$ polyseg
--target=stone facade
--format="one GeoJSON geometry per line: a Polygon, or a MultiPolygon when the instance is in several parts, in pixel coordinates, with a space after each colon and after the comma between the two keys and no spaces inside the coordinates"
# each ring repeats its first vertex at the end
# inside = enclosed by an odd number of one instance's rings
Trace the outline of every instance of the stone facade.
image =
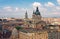
{"type": "Polygon", "coordinates": [[[48,39],[60,39],[60,32],[55,30],[50,30],[52,31],[48,32],[48,39]]]}
{"type": "Polygon", "coordinates": [[[42,17],[40,13],[38,7],[36,7],[36,11],[35,12],[33,11],[32,20],[27,19],[27,11],[25,16],[26,19],[25,19],[25,25],[30,28],[38,28],[39,29],[39,28],[42,28],[42,26],[46,26],[46,22],[42,20],[42,17]],[[40,26],[41,25],[41,26],[40,26]]]}
{"type": "Polygon", "coordinates": [[[29,32],[30,30],[26,32],[21,32],[21,30],[19,36],[20,38],[18,39],[48,39],[48,35],[47,31],[39,31],[33,32],[29,32]]]}

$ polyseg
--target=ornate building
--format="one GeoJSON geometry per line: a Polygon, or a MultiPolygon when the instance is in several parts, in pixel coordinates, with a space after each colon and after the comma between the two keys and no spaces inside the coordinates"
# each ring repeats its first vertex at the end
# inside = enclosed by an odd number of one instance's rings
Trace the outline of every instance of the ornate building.
{"type": "Polygon", "coordinates": [[[42,20],[42,17],[39,11],[38,7],[36,7],[36,11],[34,12],[33,10],[32,20],[29,20],[28,18],[27,11],[25,14],[25,24],[27,24],[27,27],[32,28],[38,28],[42,29],[42,27],[46,25],[46,22],[42,20]]]}
{"type": "Polygon", "coordinates": [[[33,11],[32,19],[36,21],[35,22],[41,21],[41,15],[39,11],[38,7],[36,7],[36,11],[35,12],[33,11]]]}
{"type": "Polygon", "coordinates": [[[38,28],[42,29],[42,27],[46,25],[46,22],[42,20],[42,17],[39,11],[38,7],[36,7],[36,11],[34,12],[33,10],[32,20],[33,18],[33,23],[35,28],[38,28]]]}

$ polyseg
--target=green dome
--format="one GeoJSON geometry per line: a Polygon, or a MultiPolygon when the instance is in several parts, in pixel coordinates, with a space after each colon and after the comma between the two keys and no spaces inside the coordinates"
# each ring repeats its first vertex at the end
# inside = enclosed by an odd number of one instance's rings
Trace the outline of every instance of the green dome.
{"type": "Polygon", "coordinates": [[[35,15],[40,15],[40,12],[36,11],[38,12],[35,12],[35,15]]]}
{"type": "Polygon", "coordinates": [[[36,7],[36,12],[33,11],[33,14],[37,15],[41,15],[40,14],[38,7],[36,7]]]}

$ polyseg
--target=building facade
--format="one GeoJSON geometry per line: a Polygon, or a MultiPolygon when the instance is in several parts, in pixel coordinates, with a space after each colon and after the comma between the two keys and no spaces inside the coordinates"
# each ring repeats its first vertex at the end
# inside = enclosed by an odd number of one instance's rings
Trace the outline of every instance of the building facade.
{"type": "Polygon", "coordinates": [[[33,30],[31,32],[31,28],[29,31],[23,30],[22,32],[20,31],[19,35],[19,39],[48,39],[48,35],[47,31],[42,30],[40,31],[41,30],[37,31],[33,30]]]}

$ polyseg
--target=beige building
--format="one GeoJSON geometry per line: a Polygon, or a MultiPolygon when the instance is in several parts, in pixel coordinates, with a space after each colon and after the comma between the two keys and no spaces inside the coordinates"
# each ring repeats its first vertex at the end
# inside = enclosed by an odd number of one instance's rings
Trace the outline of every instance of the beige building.
{"type": "Polygon", "coordinates": [[[26,29],[22,30],[20,30],[19,35],[19,39],[48,39],[48,34],[46,30],[41,30],[29,29],[24,30],[26,29]]]}
{"type": "Polygon", "coordinates": [[[43,26],[46,26],[46,22],[43,20],[42,19],[41,13],[40,12],[38,8],[39,7],[36,7],[36,11],[33,11],[32,19],[30,20],[28,17],[27,13],[26,11],[25,18],[25,24],[26,26],[25,27],[31,28],[35,28],[42,29],[43,26]]]}

